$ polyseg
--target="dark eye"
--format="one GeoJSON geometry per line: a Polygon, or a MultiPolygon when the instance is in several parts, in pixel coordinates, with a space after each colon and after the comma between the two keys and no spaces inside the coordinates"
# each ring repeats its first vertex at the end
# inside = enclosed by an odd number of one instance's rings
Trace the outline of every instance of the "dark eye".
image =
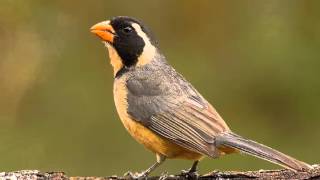
{"type": "Polygon", "coordinates": [[[123,28],[122,31],[127,34],[133,31],[133,29],[132,28],[128,26],[128,27],[123,28]]]}

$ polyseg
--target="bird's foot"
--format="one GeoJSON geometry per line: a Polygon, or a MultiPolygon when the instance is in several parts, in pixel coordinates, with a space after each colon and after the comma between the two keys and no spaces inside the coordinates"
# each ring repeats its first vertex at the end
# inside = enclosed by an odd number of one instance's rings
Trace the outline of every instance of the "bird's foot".
{"type": "Polygon", "coordinates": [[[159,176],[159,180],[166,180],[167,179],[169,175],[168,176],[168,172],[164,172],[159,176]]]}
{"type": "Polygon", "coordinates": [[[197,171],[192,169],[188,169],[190,170],[182,170],[180,176],[182,176],[186,178],[187,179],[198,179],[199,175],[197,171]]]}
{"type": "Polygon", "coordinates": [[[124,176],[126,179],[135,180],[146,180],[147,178],[147,173],[145,172],[139,173],[135,172],[137,173],[131,173],[133,172],[129,171],[125,173],[124,176]]]}

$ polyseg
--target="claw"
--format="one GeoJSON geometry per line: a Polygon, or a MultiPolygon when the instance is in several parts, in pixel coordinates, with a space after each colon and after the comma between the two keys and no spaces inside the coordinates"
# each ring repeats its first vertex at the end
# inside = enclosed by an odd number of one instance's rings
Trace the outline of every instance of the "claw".
{"type": "Polygon", "coordinates": [[[168,172],[164,172],[160,175],[159,180],[166,180],[168,177],[168,172]]]}
{"type": "Polygon", "coordinates": [[[129,171],[130,172],[125,173],[125,175],[124,175],[127,179],[134,180],[146,180],[149,174],[160,165],[165,161],[166,157],[162,155],[157,154],[157,159],[156,163],[155,163],[146,170],[140,173],[133,173],[129,171]]]}
{"type": "Polygon", "coordinates": [[[187,179],[198,179],[199,175],[198,172],[191,169],[187,170],[182,170],[180,176],[182,176],[186,178],[187,179]]]}
{"type": "Polygon", "coordinates": [[[137,173],[133,173],[130,171],[126,172],[124,175],[127,179],[134,180],[143,180],[147,179],[147,174],[145,172],[139,173],[135,172],[137,173]]]}

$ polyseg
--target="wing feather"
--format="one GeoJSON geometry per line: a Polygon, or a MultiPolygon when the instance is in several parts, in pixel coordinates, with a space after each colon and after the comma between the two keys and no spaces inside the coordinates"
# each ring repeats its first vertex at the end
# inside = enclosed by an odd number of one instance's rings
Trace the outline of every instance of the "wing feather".
{"type": "Polygon", "coordinates": [[[228,129],[226,128],[221,128],[221,126],[216,125],[216,120],[211,118],[210,119],[202,113],[207,113],[210,111],[202,111],[193,109],[185,108],[190,106],[186,104],[182,104],[182,107],[171,109],[167,111],[160,114],[156,114],[152,116],[148,126],[151,130],[162,136],[171,140],[177,144],[182,146],[188,149],[210,156],[215,156],[215,150],[212,145],[214,142],[216,135],[228,129]]]}

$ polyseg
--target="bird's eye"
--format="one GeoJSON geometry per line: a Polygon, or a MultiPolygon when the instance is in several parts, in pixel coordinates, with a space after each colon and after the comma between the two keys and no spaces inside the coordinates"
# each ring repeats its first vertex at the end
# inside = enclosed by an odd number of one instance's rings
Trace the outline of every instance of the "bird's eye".
{"type": "Polygon", "coordinates": [[[133,29],[132,28],[128,26],[128,27],[123,28],[122,31],[127,34],[131,32],[132,32],[133,29]]]}

